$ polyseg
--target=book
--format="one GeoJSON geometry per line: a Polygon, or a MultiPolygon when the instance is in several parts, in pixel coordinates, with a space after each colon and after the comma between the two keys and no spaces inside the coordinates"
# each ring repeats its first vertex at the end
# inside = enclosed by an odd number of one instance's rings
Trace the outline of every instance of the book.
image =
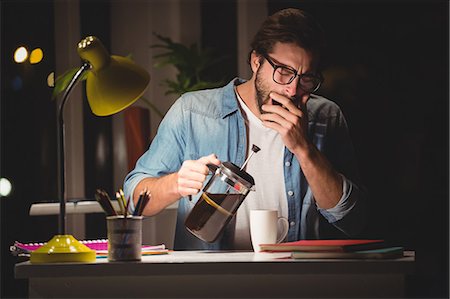
{"type": "MultiPolygon", "coordinates": [[[[10,246],[10,250],[13,255],[21,256],[28,255],[33,251],[39,248],[46,243],[28,243],[26,244],[16,241],[15,240],[14,245],[10,246]]],[[[97,240],[84,240],[80,241],[80,242],[96,252],[97,257],[107,256],[108,252],[108,239],[99,239],[97,240]]],[[[159,245],[142,245],[142,255],[167,254],[169,251],[163,243],[159,245]]]]}
{"type": "Polygon", "coordinates": [[[261,244],[260,246],[262,251],[282,252],[289,251],[323,251],[346,252],[362,250],[377,249],[387,247],[387,245],[384,240],[360,239],[335,239],[331,240],[303,240],[291,242],[286,242],[275,244],[261,244]]]}
{"type": "Polygon", "coordinates": [[[290,256],[294,259],[392,259],[404,257],[403,256],[404,251],[403,247],[388,247],[384,248],[368,250],[348,252],[318,251],[293,251],[290,256]]]}

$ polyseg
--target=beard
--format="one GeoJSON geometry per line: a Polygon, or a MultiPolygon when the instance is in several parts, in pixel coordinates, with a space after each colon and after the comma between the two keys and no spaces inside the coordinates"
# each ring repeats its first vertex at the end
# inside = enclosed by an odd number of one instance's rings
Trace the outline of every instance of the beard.
{"type": "Polygon", "coordinates": [[[268,112],[262,110],[262,105],[268,102],[270,98],[269,95],[271,91],[267,86],[266,83],[260,74],[261,68],[259,68],[256,74],[255,85],[257,104],[258,102],[258,108],[261,114],[267,113],[268,112]]]}

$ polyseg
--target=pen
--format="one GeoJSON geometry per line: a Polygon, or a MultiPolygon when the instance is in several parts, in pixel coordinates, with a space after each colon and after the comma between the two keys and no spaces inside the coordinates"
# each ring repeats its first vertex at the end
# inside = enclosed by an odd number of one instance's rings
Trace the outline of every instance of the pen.
{"type": "Polygon", "coordinates": [[[139,198],[133,213],[133,216],[137,216],[140,208],[142,204],[144,196],[144,195],[146,191],[142,190],[139,195],[139,198]]]}

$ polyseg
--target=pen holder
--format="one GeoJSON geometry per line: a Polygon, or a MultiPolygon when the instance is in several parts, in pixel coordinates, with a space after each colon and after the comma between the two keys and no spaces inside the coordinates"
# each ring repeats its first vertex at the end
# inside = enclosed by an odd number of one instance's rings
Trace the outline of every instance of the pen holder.
{"type": "Polygon", "coordinates": [[[119,216],[107,216],[107,223],[108,247],[108,261],[141,261],[142,236],[142,216],[131,216],[125,217],[121,215],[119,216]]]}

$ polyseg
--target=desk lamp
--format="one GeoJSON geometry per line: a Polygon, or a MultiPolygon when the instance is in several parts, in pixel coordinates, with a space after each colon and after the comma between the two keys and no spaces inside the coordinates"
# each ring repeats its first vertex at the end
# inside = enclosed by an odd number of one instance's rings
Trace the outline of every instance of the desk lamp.
{"type": "Polygon", "coordinates": [[[99,39],[93,36],[89,36],[79,42],[78,47],[78,54],[85,62],[75,74],[68,85],[59,106],[57,118],[58,134],[58,146],[59,186],[58,193],[60,206],[59,219],[59,233],[44,245],[31,253],[30,263],[73,262],[94,262],[97,253],[78,241],[71,235],[67,235],[65,223],[66,217],[65,169],[64,150],[64,127],[63,108],[73,88],[80,80],[83,74],[87,71],[86,86],[86,92],[91,111],[98,116],[107,116],[117,113],[131,105],[143,95],[150,80],[149,74],[142,68],[133,63],[130,59],[109,54],[99,39]]]}

